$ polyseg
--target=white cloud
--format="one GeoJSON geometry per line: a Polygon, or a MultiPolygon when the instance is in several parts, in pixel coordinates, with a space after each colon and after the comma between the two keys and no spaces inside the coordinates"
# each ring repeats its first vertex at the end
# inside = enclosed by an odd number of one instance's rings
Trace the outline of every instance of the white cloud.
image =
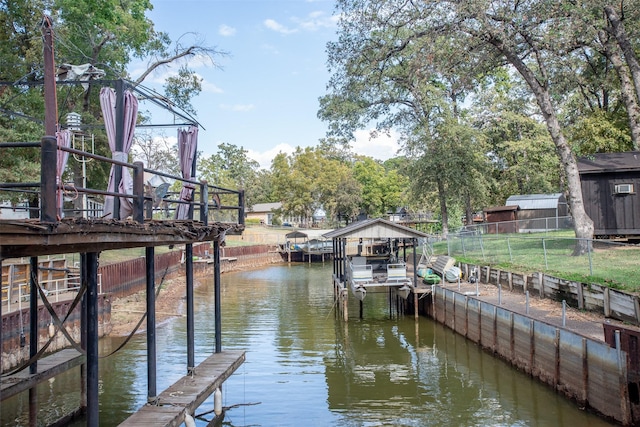
{"type": "Polygon", "coordinates": [[[312,12],[306,17],[304,18],[291,18],[298,26],[304,30],[309,31],[316,31],[325,28],[334,28],[336,25],[338,20],[338,16],[332,16],[328,15],[324,12],[320,11],[312,12]]]}
{"type": "Polygon", "coordinates": [[[205,79],[203,79],[201,83],[202,88],[202,92],[207,93],[214,93],[218,94],[220,93],[224,93],[224,91],[216,85],[215,84],[210,82],[205,79]]]}
{"type": "Polygon", "coordinates": [[[247,149],[247,153],[248,157],[252,159],[257,161],[262,169],[268,169],[271,167],[271,163],[277,154],[281,153],[292,154],[295,150],[295,148],[287,144],[282,143],[277,145],[269,150],[264,152],[259,152],[251,149],[247,149]]]}
{"type": "Polygon", "coordinates": [[[265,27],[273,31],[283,34],[290,34],[295,33],[299,30],[295,29],[292,29],[288,28],[283,25],[272,19],[266,19],[264,22],[265,27]]]}
{"type": "Polygon", "coordinates": [[[256,108],[254,104],[236,104],[232,105],[226,104],[220,104],[220,108],[224,110],[232,111],[245,112],[251,111],[256,108]]]}
{"type": "Polygon", "coordinates": [[[227,37],[234,36],[236,33],[236,29],[230,26],[223,24],[219,26],[218,32],[220,36],[227,37]]]}
{"type": "Polygon", "coordinates": [[[354,133],[355,140],[350,142],[355,153],[372,157],[379,160],[386,160],[397,156],[397,152],[400,148],[399,140],[399,136],[397,132],[392,130],[388,134],[379,132],[374,136],[372,138],[372,130],[359,130],[354,133]]]}

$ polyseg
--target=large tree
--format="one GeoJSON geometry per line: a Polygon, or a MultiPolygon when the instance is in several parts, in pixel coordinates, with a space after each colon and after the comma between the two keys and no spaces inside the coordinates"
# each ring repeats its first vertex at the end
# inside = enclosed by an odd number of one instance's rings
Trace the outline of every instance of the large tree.
{"type": "MultiPolygon", "coordinates": [[[[342,55],[343,67],[361,68],[362,74],[378,75],[381,67],[394,67],[406,60],[414,57],[417,47],[424,64],[443,72],[447,67],[464,82],[469,82],[473,75],[483,74],[505,66],[524,81],[533,97],[554,146],[560,164],[577,237],[583,239],[592,238],[593,224],[585,211],[576,159],[562,123],[561,111],[568,94],[578,89],[575,80],[568,78],[575,70],[570,68],[569,59],[573,61],[578,48],[594,45],[592,38],[580,37],[575,25],[579,18],[592,13],[595,7],[608,17],[608,23],[600,26],[602,30],[614,35],[633,83],[640,81],[640,72],[632,42],[637,39],[628,35],[629,24],[618,26],[625,21],[614,12],[624,11],[587,1],[583,9],[573,2],[538,0],[524,2],[479,0],[410,2],[397,0],[340,0],[337,5],[342,17],[339,41],[328,49],[342,55]],[[379,53],[370,64],[353,60],[363,45],[376,45],[379,53]],[[455,49],[443,50],[439,39],[447,39],[455,49]],[[468,59],[463,63],[455,60],[463,57],[468,59]]],[[[424,67],[413,69],[413,78],[428,81],[432,74],[424,67]]],[[[360,104],[351,100],[343,108],[343,114],[356,116],[360,104]]],[[[588,248],[585,243],[576,246],[576,253],[582,253],[588,248]]],[[[368,90],[357,86],[347,87],[350,92],[368,90]]],[[[632,13],[633,23],[637,23],[637,13],[632,13]]],[[[637,5],[631,8],[637,12],[637,5]]]]}

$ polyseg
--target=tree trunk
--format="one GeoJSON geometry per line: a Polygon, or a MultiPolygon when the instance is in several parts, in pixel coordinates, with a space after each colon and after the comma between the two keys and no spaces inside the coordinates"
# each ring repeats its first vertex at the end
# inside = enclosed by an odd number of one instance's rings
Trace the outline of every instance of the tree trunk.
{"type": "Polygon", "coordinates": [[[578,240],[573,255],[580,255],[588,252],[590,248],[590,241],[593,237],[594,226],[592,221],[586,213],[582,195],[581,183],[576,159],[563,134],[548,89],[540,84],[532,70],[528,67],[514,51],[505,46],[503,42],[497,38],[491,38],[490,41],[520,73],[532,90],[545,121],[549,133],[556,147],[556,151],[562,164],[565,175],[568,194],[568,202],[573,218],[575,235],[578,240]]]}
{"type": "Polygon", "coordinates": [[[621,96],[626,107],[629,126],[634,150],[638,150],[640,143],[640,107],[638,101],[639,99],[634,90],[634,85],[628,69],[619,53],[615,45],[602,41],[605,46],[605,55],[612,63],[617,73],[621,86],[621,96]]]}
{"type": "Polygon", "coordinates": [[[631,74],[635,87],[636,97],[640,99],[640,63],[639,63],[632,45],[631,44],[626,33],[624,26],[616,12],[612,6],[605,6],[604,10],[611,25],[612,31],[623,53],[631,74]]]}
{"type": "Polygon", "coordinates": [[[441,178],[436,177],[436,181],[438,192],[438,196],[440,204],[441,215],[442,227],[442,235],[446,240],[448,233],[448,216],[446,198],[446,192],[444,184],[441,178]]]}

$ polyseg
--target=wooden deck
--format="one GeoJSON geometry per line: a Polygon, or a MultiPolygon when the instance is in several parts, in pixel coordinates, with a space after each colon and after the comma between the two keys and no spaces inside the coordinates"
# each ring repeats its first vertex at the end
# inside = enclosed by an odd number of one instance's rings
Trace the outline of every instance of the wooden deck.
{"type": "Polygon", "coordinates": [[[193,415],[198,407],[227,379],[232,375],[245,360],[245,351],[227,351],[229,352],[214,353],[195,368],[193,376],[187,374],[159,395],[157,405],[146,404],[137,412],[124,421],[120,426],[180,426],[184,421],[185,413],[193,415]]]}
{"type": "Polygon", "coordinates": [[[65,349],[45,357],[37,361],[38,372],[30,375],[28,367],[17,373],[0,379],[0,401],[4,400],[12,396],[36,386],[40,382],[47,380],[68,370],[85,363],[85,355],[74,349],[65,349]]]}
{"type": "Polygon", "coordinates": [[[244,226],[232,223],[216,223],[205,225],[197,221],[183,220],[162,221],[154,220],[145,220],[144,224],[126,220],[66,218],[59,222],[47,223],[36,220],[0,220],[0,259],[70,253],[79,253],[117,249],[191,243],[201,241],[213,241],[222,233],[237,233],[243,230],[244,226]]]}

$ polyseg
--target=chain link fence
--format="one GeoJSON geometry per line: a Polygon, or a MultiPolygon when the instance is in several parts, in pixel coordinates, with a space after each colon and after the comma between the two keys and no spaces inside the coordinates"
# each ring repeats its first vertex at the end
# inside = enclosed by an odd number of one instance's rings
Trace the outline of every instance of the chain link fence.
{"type": "Polygon", "coordinates": [[[615,241],[578,239],[562,236],[556,230],[545,230],[539,233],[521,234],[488,234],[466,230],[462,232],[449,235],[446,242],[447,255],[471,261],[494,265],[515,266],[527,271],[554,272],[576,275],[575,279],[588,278],[613,286],[633,290],[640,287],[640,270],[637,263],[640,258],[640,248],[635,245],[615,241]],[[587,250],[585,254],[576,256],[574,252],[578,243],[586,243],[587,250]]]}

